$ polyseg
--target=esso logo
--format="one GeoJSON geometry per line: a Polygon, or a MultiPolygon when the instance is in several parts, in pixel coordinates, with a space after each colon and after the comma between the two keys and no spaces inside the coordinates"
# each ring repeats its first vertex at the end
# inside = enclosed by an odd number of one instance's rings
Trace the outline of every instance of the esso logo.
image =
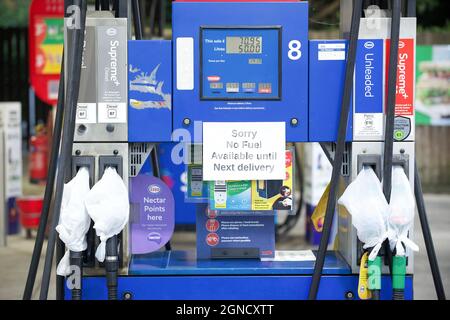
{"type": "Polygon", "coordinates": [[[206,238],[206,243],[210,246],[216,246],[219,242],[219,236],[215,233],[209,233],[206,238]]]}
{"type": "Polygon", "coordinates": [[[403,41],[399,41],[399,48],[402,49],[405,47],[405,43],[403,41]]]}
{"type": "Polygon", "coordinates": [[[207,231],[211,232],[215,232],[219,229],[219,225],[220,225],[218,220],[214,219],[208,219],[206,223],[206,227],[207,231]]]}
{"type": "Polygon", "coordinates": [[[160,244],[162,239],[161,240],[161,236],[160,234],[156,232],[152,232],[147,235],[147,240],[153,242],[158,243],[156,244],[160,244]]]}
{"type": "Polygon", "coordinates": [[[115,28],[109,28],[106,30],[106,34],[109,36],[116,36],[117,34],[117,29],[115,28]]]}
{"type": "Polygon", "coordinates": [[[161,190],[161,188],[157,185],[153,184],[148,186],[148,191],[153,194],[156,194],[160,192],[161,190]]]}
{"type": "Polygon", "coordinates": [[[364,43],[364,47],[367,49],[370,49],[374,48],[374,43],[372,41],[368,41],[364,43]]]}

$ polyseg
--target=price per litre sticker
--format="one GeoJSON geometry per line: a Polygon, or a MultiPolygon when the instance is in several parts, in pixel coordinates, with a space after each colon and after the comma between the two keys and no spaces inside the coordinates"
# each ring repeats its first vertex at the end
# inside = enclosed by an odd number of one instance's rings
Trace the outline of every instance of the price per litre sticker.
{"type": "Polygon", "coordinates": [[[204,181],[219,180],[285,180],[285,122],[203,122],[203,177],[204,181]]]}

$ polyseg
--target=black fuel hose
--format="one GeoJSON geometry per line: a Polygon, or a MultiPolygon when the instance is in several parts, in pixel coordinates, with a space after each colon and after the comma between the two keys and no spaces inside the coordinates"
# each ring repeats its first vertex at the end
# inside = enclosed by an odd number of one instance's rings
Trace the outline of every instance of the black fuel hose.
{"type": "MultiPolygon", "coordinates": [[[[392,15],[391,22],[390,43],[387,88],[387,96],[386,115],[384,139],[383,168],[383,192],[387,202],[390,203],[392,183],[393,150],[394,136],[395,108],[397,77],[398,51],[400,32],[401,8],[401,0],[392,0],[392,15]]],[[[392,274],[392,253],[389,247],[388,241],[385,241],[383,245],[385,249],[387,262],[388,260],[391,276],[392,274]]],[[[400,298],[402,292],[397,292],[392,298],[400,298]]]]}
{"type": "Polygon", "coordinates": [[[83,252],[81,251],[79,252],[69,251],[70,266],[74,267],[75,265],[79,271],[80,280],[79,283],[80,286],[78,288],[74,288],[71,290],[72,296],[72,300],[81,300],[82,298],[82,283],[83,261],[83,252]]]}
{"type": "Polygon", "coordinates": [[[41,300],[47,300],[51,274],[56,236],[56,227],[59,221],[62,197],[64,186],[66,167],[71,164],[72,149],[73,145],[76,113],[80,82],[81,66],[86,18],[87,4],[87,0],[76,0],[71,4],[80,7],[80,29],[71,29],[70,46],[68,51],[68,56],[67,83],[67,94],[65,98],[64,111],[64,117],[61,147],[56,180],[55,199],[53,214],[48,241],[45,259],[40,296],[41,300]]]}
{"type": "Polygon", "coordinates": [[[100,3],[101,1],[100,5],[101,3],[101,11],[110,11],[110,5],[109,0],[101,0],[100,3]]]}
{"type": "Polygon", "coordinates": [[[414,187],[416,202],[417,207],[424,240],[429,262],[431,270],[435,288],[438,300],[446,300],[446,296],[437,259],[430,228],[427,217],[422,188],[421,181],[417,165],[415,162],[414,183],[414,187]]]}
{"type": "Polygon", "coordinates": [[[350,109],[350,103],[353,85],[353,79],[357,46],[362,9],[362,0],[355,0],[353,6],[349,44],[345,74],[344,90],[341,105],[340,119],[337,137],[336,148],[333,165],[329,194],[321,239],[318,251],[316,257],[316,261],[315,265],[308,297],[309,300],[316,300],[318,292],[330,235],[331,231],[332,222],[336,206],[337,189],[341,170],[345,145],[348,116],[350,109]]]}
{"type": "Polygon", "coordinates": [[[56,108],[55,122],[54,127],[52,140],[51,151],[47,180],[45,189],[42,209],[38,228],[30,265],[23,295],[23,300],[29,300],[31,299],[41,255],[45,236],[45,230],[47,225],[48,219],[54,187],[55,178],[57,169],[57,162],[61,136],[64,111],[64,62],[62,62],[61,66],[59,87],[58,92],[58,100],[56,108]]]}
{"type": "Polygon", "coordinates": [[[132,7],[133,17],[135,36],[136,40],[140,40],[143,39],[143,31],[141,19],[140,10],[140,5],[139,0],[133,0],[131,1],[132,7]]]}
{"type": "Polygon", "coordinates": [[[118,244],[118,240],[117,235],[115,235],[108,239],[106,243],[106,250],[105,263],[106,277],[108,293],[108,300],[118,300],[118,273],[119,267],[118,244]]]}
{"type": "Polygon", "coordinates": [[[390,41],[389,62],[388,70],[387,99],[386,113],[385,134],[383,165],[383,192],[388,203],[390,202],[392,182],[393,145],[394,141],[394,131],[395,109],[397,74],[399,37],[401,12],[401,0],[393,0],[390,41]]]}

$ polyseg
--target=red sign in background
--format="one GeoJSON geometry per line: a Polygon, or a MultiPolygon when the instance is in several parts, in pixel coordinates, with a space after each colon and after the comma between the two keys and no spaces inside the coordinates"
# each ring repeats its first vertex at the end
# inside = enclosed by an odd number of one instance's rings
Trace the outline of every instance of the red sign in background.
{"type": "MultiPolygon", "coordinates": [[[[400,39],[399,44],[398,54],[397,77],[396,99],[395,106],[395,116],[412,116],[414,112],[414,45],[415,47],[414,39],[400,39]]],[[[390,39],[387,39],[385,47],[387,52],[385,53],[386,59],[386,90],[387,88],[389,61],[390,39]]]]}
{"type": "Polygon", "coordinates": [[[59,63],[63,56],[54,53],[58,51],[62,51],[56,47],[62,47],[55,42],[55,37],[62,37],[55,34],[54,26],[63,25],[64,9],[64,0],[33,0],[30,6],[29,15],[29,56],[30,84],[34,90],[38,98],[48,104],[53,105],[57,104],[57,93],[59,84],[60,72],[59,63]],[[43,49],[45,41],[49,42],[45,46],[53,55],[48,55],[43,49]],[[49,27],[54,28],[49,31],[49,27]],[[54,24],[60,20],[58,24],[54,24]],[[47,23],[52,21],[52,24],[47,23]]]}

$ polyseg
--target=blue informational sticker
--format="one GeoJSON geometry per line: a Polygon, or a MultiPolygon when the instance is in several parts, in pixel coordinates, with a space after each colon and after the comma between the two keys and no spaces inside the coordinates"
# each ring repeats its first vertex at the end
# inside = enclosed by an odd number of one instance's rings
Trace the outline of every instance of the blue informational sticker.
{"type": "MultiPolygon", "coordinates": [[[[310,52],[309,67],[309,142],[325,142],[336,141],[342,105],[342,99],[345,79],[346,55],[348,48],[348,42],[345,40],[309,40],[309,47],[310,52]]],[[[346,140],[351,142],[352,136],[353,113],[351,107],[350,109],[346,134],[346,140]]]]}
{"type": "MultiPolygon", "coordinates": [[[[197,211],[197,226],[196,230],[197,238],[197,259],[205,259],[218,258],[217,253],[226,251],[233,252],[233,250],[243,250],[247,249],[257,255],[253,258],[270,258],[274,256],[275,250],[275,223],[274,210],[271,215],[267,214],[259,214],[255,212],[252,214],[241,213],[235,212],[229,215],[219,214],[219,211],[211,210],[205,205],[199,205],[197,211]]],[[[222,257],[227,259],[227,256],[222,257]]]]}
{"type": "Polygon", "coordinates": [[[130,222],[131,226],[131,254],[140,254],[149,253],[158,250],[168,242],[172,236],[174,229],[174,199],[170,188],[161,180],[155,177],[148,175],[139,175],[131,179],[130,190],[131,212],[130,222]]]}
{"type": "Polygon", "coordinates": [[[355,69],[355,113],[383,113],[383,107],[383,39],[374,39],[372,40],[359,40],[358,43],[357,53],[355,69]]]}
{"type": "Polygon", "coordinates": [[[129,55],[128,60],[128,79],[129,83],[128,100],[128,125],[129,129],[128,136],[130,142],[160,142],[171,141],[172,125],[172,92],[171,79],[172,75],[171,46],[171,41],[163,40],[133,40],[128,42],[129,55]]]}

